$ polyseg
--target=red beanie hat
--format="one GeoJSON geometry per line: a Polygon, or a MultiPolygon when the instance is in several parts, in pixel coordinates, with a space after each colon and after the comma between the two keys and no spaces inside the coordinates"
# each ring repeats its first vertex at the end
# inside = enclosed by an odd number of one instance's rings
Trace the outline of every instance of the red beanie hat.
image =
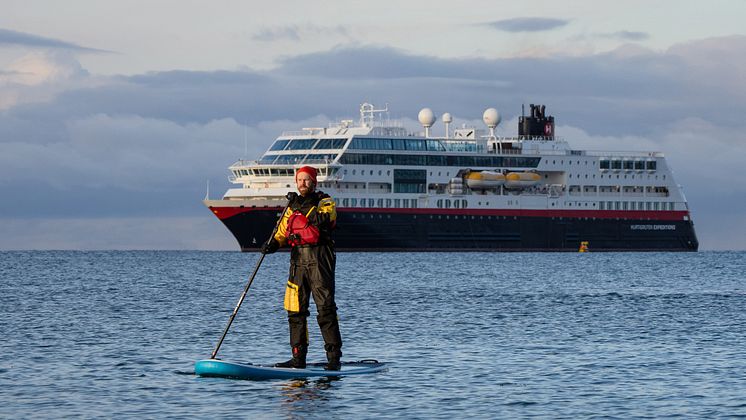
{"type": "Polygon", "coordinates": [[[296,181],[298,176],[301,173],[307,173],[311,178],[314,184],[318,183],[317,182],[317,170],[314,168],[310,166],[306,166],[299,168],[296,172],[295,177],[296,181]]]}

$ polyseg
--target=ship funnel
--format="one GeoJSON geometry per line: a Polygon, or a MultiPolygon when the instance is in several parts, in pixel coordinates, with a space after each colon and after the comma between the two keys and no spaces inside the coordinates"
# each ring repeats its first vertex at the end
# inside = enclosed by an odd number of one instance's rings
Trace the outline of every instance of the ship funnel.
{"type": "Polygon", "coordinates": [[[421,124],[425,129],[425,136],[429,138],[429,128],[433,125],[436,120],[433,111],[429,108],[423,108],[418,115],[418,119],[421,124]]]}

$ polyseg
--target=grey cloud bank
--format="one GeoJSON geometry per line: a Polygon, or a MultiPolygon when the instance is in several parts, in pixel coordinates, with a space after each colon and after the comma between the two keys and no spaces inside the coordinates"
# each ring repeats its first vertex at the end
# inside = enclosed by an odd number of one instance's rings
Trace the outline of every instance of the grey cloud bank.
{"type": "Polygon", "coordinates": [[[86,47],[72,43],[56,39],[0,28],[0,45],[7,45],[28,47],[41,48],[64,49],[72,50],[85,53],[111,53],[111,51],[104,50],[86,47]]]}
{"type": "MultiPolygon", "coordinates": [[[[746,108],[746,88],[741,75],[746,73],[746,37],[736,36],[680,44],[663,52],[624,47],[610,53],[573,57],[496,59],[446,59],[412,55],[390,48],[352,47],[287,58],[273,71],[174,71],[105,78],[83,74],[27,85],[0,80],[0,93],[12,92],[20,98],[0,113],[0,221],[0,249],[37,248],[160,248],[235,249],[230,237],[200,202],[209,179],[213,197],[227,189],[227,165],[244,155],[244,137],[250,159],[261,153],[282,130],[321,125],[339,117],[354,117],[361,101],[389,102],[393,117],[405,117],[413,128],[417,110],[428,105],[438,113],[449,112],[462,121],[478,123],[484,107],[495,106],[504,114],[503,134],[513,134],[521,103],[545,103],[558,122],[557,132],[577,148],[629,150],[639,148],[664,151],[690,201],[703,249],[746,249],[746,239],[732,233],[746,231],[746,182],[737,177],[746,154],[746,126],[740,111],[746,108]],[[109,223],[120,239],[86,241],[75,236],[75,231],[94,236],[109,223]],[[80,229],[53,233],[54,241],[43,240],[45,230],[69,218],[80,229]],[[21,100],[32,91],[42,100],[21,100]],[[181,222],[164,226],[170,215],[181,222]]],[[[49,66],[65,64],[51,56],[49,66]]]]}
{"type": "Polygon", "coordinates": [[[534,32],[547,31],[565,26],[571,21],[567,20],[554,18],[534,17],[521,17],[515,18],[501,20],[488,23],[487,25],[496,29],[508,32],[534,32]]]}

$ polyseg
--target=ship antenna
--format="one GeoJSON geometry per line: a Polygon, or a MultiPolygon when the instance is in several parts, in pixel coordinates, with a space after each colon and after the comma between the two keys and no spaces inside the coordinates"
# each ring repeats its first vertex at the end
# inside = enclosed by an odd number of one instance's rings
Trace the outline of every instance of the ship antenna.
{"type": "Polygon", "coordinates": [[[436,120],[436,118],[433,112],[430,108],[423,108],[418,114],[418,119],[421,124],[425,130],[425,138],[429,137],[429,130],[436,120]]]}
{"type": "Polygon", "coordinates": [[[209,178],[207,181],[207,187],[206,191],[205,200],[209,200],[210,184],[209,178]]]}
{"type": "Polygon", "coordinates": [[[248,159],[248,143],[247,130],[247,126],[245,122],[244,127],[244,151],[244,159],[248,159]]]}
{"type": "MultiPolygon", "coordinates": [[[[490,131],[490,139],[496,141],[495,129],[500,122],[501,121],[501,117],[498,111],[494,108],[489,108],[484,111],[483,116],[483,121],[488,127],[490,131]]],[[[501,152],[502,154],[500,142],[497,142],[500,154],[501,152]]]]}

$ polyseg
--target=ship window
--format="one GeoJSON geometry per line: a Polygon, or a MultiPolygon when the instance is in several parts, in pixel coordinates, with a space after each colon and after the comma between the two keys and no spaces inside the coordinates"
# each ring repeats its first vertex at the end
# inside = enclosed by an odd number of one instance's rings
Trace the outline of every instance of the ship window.
{"type": "Polygon", "coordinates": [[[354,168],[352,171],[352,175],[356,175],[356,171],[354,168]]]}
{"type": "Polygon", "coordinates": [[[389,199],[386,199],[386,205],[387,209],[389,207],[391,207],[391,201],[393,200],[389,199]]]}
{"type": "Polygon", "coordinates": [[[659,206],[659,202],[655,202],[654,205],[654,210],[658,211],[659,210],[660,210],[659,206]]]}
{"type": "Polygon", "coordinates": [[[466,200],[462,200],[462,208],[467,208],[468,202],[466,200]]]}
{"type": "Polygon", "coordinates": [[[627,203],[626,201],[622,203],[623,205],[623,210],[628,210],[628,201],[627,203]]]}
{"type": "Polygon", "coordinates": [[[636,202],[630,202],[630,210],[636,210],[636,202]]]}
{"type": "Polygon", "coordinates": [[[348,199],[346,198],[345,197],[342,201],[342,207],[347,207],[348,205],[348,199]]]}
{"type": "Polygon", "coordinates": [[[454,200],[454,208],[459,208],[460,206],[460,200],[454,200]]]}
{"type": "Polygon", "coordinates": [[[274,151],[284,150],[285,146],[286,147],[290,140],[276,140],[269,150],[274,151]]]}
{"type": "Polygon", "coordinates": [[[374,199],[368,199],[368,206],[370,207],[374,207],[374,199]]]}
{"type": "Polygon", "coordinates": [[[357,200],[356,198],[352,198],[351,200],[350,198],[350,206],[352,207],[356,207],[357,205],[357,200]]]}
{"type": "Polygon", "coordinates": [[[407,199],[403,199],[402,202],[402,207],[404,208],[408,208],[409,206],[409,200],[407,199]]]}
{"type": "Polygon", "coordinates": [[[316,144],[317,139],[298,139],[296,140],[291,140],[288,144],[285,150],[298,150],[311,149],[315,142],[316,144]]]}
{"type": "Polygon", "coordinates": [[[427,148],[428,151],[445,151],[445,148],[440,141],[436,140],[426,140],[427,148]]]}
{"type": "Polygon", "coordinates": [[[271,164],[278,156],[279,155],[273,154],[265,154],[258,162],[258,163],[263,164],[271,164]]]}
{"type": "Polygon", "coordinates": [[[440,199],[436,201],[436,205],[438,208],[442,208],[443,206],[443,202],[442,204],[443,200],[441,199],[440,199]]]}
{"type": "Polygon", "coordinates": [[[319,140],[317,144],[312,148],[317,149],[339,149],[343,148],[345,143],[347,139],[342,138],[340,139],[323,139],[319,140]]]}
{"type": "MultiPolygon", "coordinates": [[[[304,163],[327,163],[332,161],[337,158],[337,154],[310,154],[305,158],[304,163]]],[[[321,175],[324,168],[321,168],[319,171],[321,175]]]]}
{"type": "Polygon", "coordinates": [[[400,199],[394,199],[394,208],[399,208],[400,206],[400,199]]]}
{"type": "Polygon", "coordinates": [[[417,208],[417,200],[415,199],[411,199],[411,208],[417,208]]]}
{"type": "Polygon", "coordinates": [[[621,203],[618,201],[616,201],[615,204],[615,210],[620,210],[621,208],[621,203]]]}
{"type": "Polygon", "coordinates": [[[611,164],[611,168],[614,169],[621,169],[622,162],[619,160],[612,160],[611,164]]]}
{"type": "Polygon", "coordinates": [[[647,161],[646,164],[646,169],[649,170],[656,170],[656,161],[647,161]]]}
{"type": "Polygon", "coordinates": [[[599,209],[601,210],[605,210],[605,202],[599,202],[599,209]]]}
{"type": "Polygon", "coordinates": [[[610,169],[610,160],[606,159],[602,159],[599,163],[599,168],[603,170],[606,169],[606,170],[610,169]]]}
{"type": "Polygon", "coordinates": [[[652,208],[652,203],[650,202],[646,202],[646,210],[650,211],[652,208]]]}
{"type": "Polygon", "coordinates": [[[630,170],[634,169],[634,161],[630,160],[624,160],[623,163],[623,168],[626,170],[630,170]]]}
{"type": "Polygon", "coordinates": [[[302,154],[297,154],[299,155],[282,155],[278,157],[274,164],[298,164],[302,162],[306,155],[302,154]]]}

